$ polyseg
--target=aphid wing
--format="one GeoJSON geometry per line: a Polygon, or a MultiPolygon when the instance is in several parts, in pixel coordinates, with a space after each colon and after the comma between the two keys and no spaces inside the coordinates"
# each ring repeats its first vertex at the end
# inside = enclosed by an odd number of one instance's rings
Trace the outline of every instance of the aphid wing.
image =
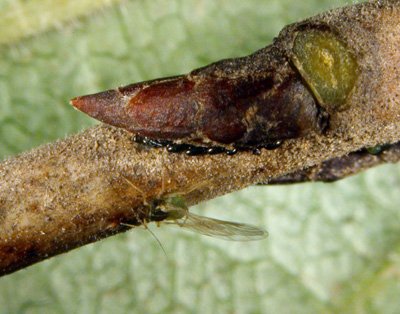
{"type": "Polygon", "coordinates": [[[204,235],[232,241],[251,241],[263,239],[268,236],[268,232],[262,229],[252,225],[232,222],[224,221],[202,216],[187,212],[184,218],[176,220],[173,222],[181,227],[204,235]]]}

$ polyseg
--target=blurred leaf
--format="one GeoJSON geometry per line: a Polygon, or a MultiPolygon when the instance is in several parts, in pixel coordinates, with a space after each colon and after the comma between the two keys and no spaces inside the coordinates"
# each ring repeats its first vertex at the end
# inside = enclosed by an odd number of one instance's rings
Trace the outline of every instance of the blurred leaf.
{"type": "MultiPolygon", "coordinates": [[[[268,240],[251,243],[232,243],[191,234],[169,228],[153,229],[168,254],[168,259],[147,231],[138,229],[71,252],[0,279],[0,313],[261,313],[400,313],[400,252],[399,248],[400,220],[399,166],[387,165],[334,184],[306,184],[282,187],[253,187],[193,208],[194,212],[221,219],[261,225],[271,233],[268,240]]],[[[345,1],[243,0],[133,0],[112,6],[87,18],[68,24],[63,23],[93,9],[86,8],[87,1],[0,1],[0,32],[3,45],[0,51],[0,152],[3,156],[12,155],[78,131],[97,122],[70,108],[67,101],[72,97],[112,88],[116,86],[159,77],[179,74],[220,59],[248,54],[268,44],[284,25],[313,14],[345,4],[345,1]],[[40,21],[44,12],[54,20],[65,17],[57,29],[52,29],[53,23],[47,23],[45,27],[35,27],[36,37],[31,37],[32,32],[20,28],[19,38],[25,38],[15,45],[13,33],[20,23],[8,18],[12,7],[31,5],[30,21],[40,21]]]]}
{"type": "Polygon", "coordinates": [[[69,20],[75,19],[81,16],[90,14],[101,9],[105,6],[120,2],[123,0],[60,0],[56,1],[52,0],[0,0],[0,28],[1,32],[0,40],[0,44],[10,44],[23,38],[54,27],[60,26],[65,22],[69,20]]]}

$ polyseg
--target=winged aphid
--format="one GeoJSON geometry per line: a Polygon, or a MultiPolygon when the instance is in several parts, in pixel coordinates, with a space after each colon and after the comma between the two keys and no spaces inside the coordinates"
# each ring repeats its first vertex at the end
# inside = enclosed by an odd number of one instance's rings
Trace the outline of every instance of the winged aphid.
{"type": "MultiPolygon", "coordinates": [[[[225,221],[198,215],[191,213],[187,205],[183,196],[178,194],[161,196],[150,201],[144,200],[144,208],[138,214],[138,219],[145,226],[151,222],[155,222],[159,226],[163,224],[175,225],[194,232],[204,235],[232,241],[250,241],[263,239],[268,236],[268,232],[258,227],[248,224],[225,221]]],[[[138,191],[143,195],[143,191],[136,186],[128,179],[124,177],[128,184],[138,191]]],[[[123,224],[129,226],[134,227],[133,225],[127,224],[123,224]]]]}
{"type": "Polygon", "coordinates": [[[267,237],[268,233],[264,230],[258,227],[252,225],[220,220],[198,215],[189,212],[188,207],[186,206],[184,198],[180,195],[175,194],[169,196],[164,199],[158,199],[150,202],[148,214],[146,218],[146,223],[152,222],[156,222],[158,225],[165,224],[175,225],[194,232],[204,235],[232,241],[250,241],[263,239],[267,237]]]}

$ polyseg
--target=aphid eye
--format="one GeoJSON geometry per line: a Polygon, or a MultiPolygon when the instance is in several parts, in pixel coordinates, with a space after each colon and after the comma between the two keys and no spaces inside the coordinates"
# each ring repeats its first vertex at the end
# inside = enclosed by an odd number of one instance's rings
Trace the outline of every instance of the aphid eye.
{"type": "Polygon", "coordinates": [[[297,33],[294,43],[293,50],[293,63],[309,86],[319,103],[328,110],[342,110],[347,109],[348,105],[346,101],[355,84],[358,72],[358,68],[356,60],[343,41],[334,33],[325,29],[308,29],[297,33]]]}

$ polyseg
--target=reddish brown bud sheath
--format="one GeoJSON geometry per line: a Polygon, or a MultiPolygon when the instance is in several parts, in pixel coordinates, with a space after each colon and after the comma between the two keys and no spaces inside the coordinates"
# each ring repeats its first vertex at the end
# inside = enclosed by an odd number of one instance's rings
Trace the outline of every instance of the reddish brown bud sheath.
{"type": "Polygon", "coordinates": [[[127,129],[132,132],[141,134],[157,138],[169,138],[173,139],[187,136],[194,132],[195,127],[191,121],[195,121],[196,109],[194,101],[192,96],[194,83],[180,78],[170,78],[172,79],[150,81],[145,83],[134,84],[124,87],[92,95],[89,95],[76,98],[71,101],[75,107],[87,113],[91,116],[110,125],[118,125],[127,129]]]}
{"type": "Polygon", "coordinates": [[[300,137],[319,129],[318,110],[314,98],[297,73],[289,63],[282,49],[272,46],[261,50],[250,56],[241,58],[224,60],[194,71],[187,75],[139,83],[92,95],[75,98],[70,102],[78,109],[103,122],[126,129],[136,134],[164,140],[176,140],[209,146],[228,146],[253,147],[276,142],[284,139],[300,137]]]}

